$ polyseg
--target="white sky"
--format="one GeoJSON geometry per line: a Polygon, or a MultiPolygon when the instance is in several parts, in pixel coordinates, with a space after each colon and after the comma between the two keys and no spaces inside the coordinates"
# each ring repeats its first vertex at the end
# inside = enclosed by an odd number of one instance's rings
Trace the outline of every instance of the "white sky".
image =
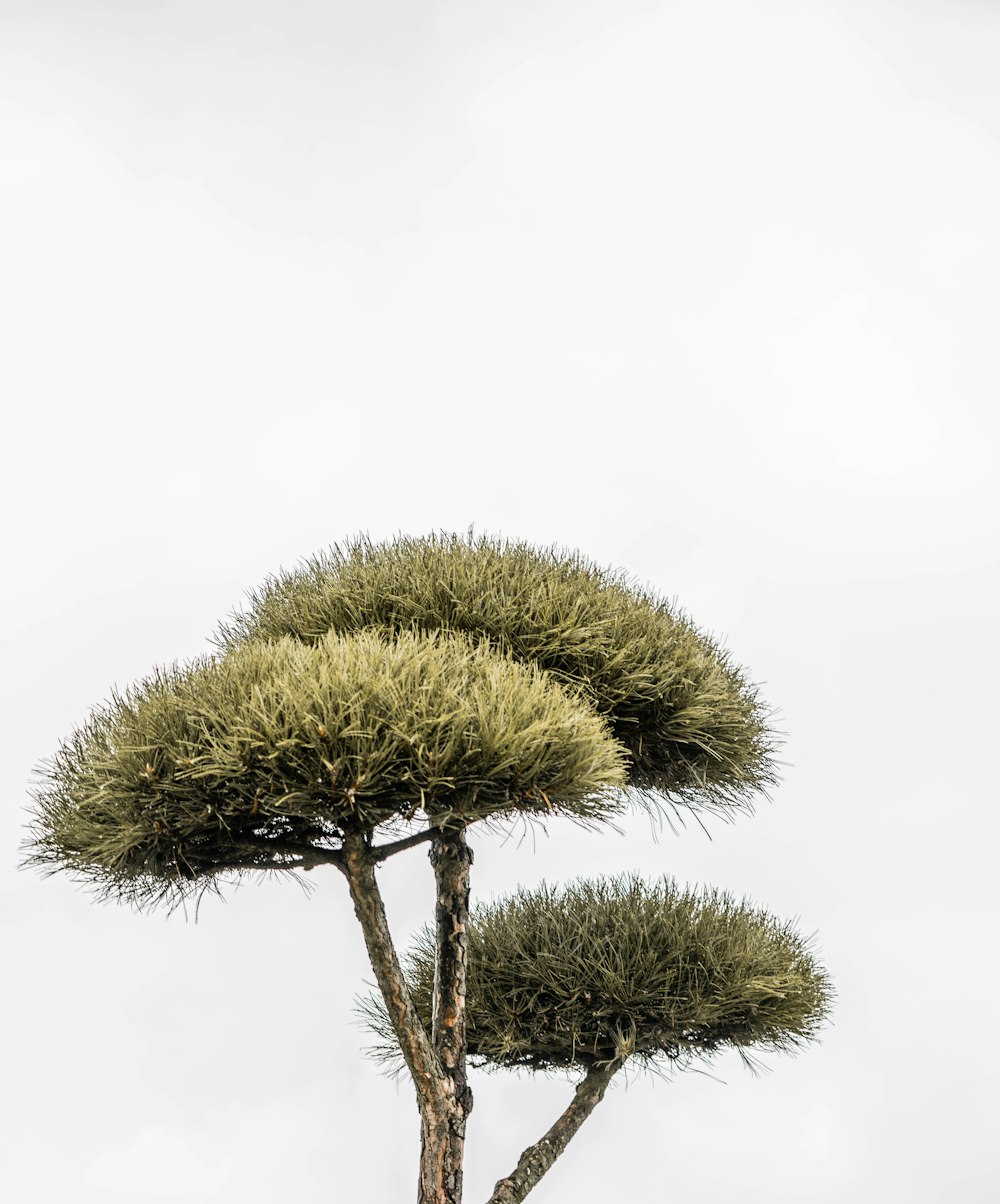
{"type": "MultiPolygon", "coordinates": [[[[9,413],[0,485],[5,516],[6,848],[0,923],[5,948],[4,1181],[17,1201],[200,1200],[235,1203],[412,1198],[417,1142],[415,1106],[364,1058],[351,1000],[371,975],[341,879],[317,870],[311,899],[288,885],[245,886],[192,923],[95,906],[68,882],[13,871],[31,770],[109,692],[159,663],[207,651],[206,636],[265,574],[346,536],[468,528],[577,547],[670,595],[749,666],[788,732],[786,781],[755,818],[652,840],[645,820],[600,838],[563,827],[520,847],[479,838],[473,889],[484,896],[522,882],[632,869],[730,888],[813,931],[840,991],[834,1026],[820,1044],[753,1081],[734,1060],[669,1084],[639,1080],[612,1092],[531,1199],[767,1202],[994,1201],[997,1081],[994,852],[1000,832],[989,784],[996,715],[998,296],[1000,246],[1000,8],[970,0],[393,2],[0,0],[0,370],[9,413]]],[[[478,1077],[468,1152],[467,1199],[479,1202],[569,1099],[565,1082],[478,1077]]],[[[430,871],[419,851],[383,875],[400,944],[427,916],[430,871]]]]}

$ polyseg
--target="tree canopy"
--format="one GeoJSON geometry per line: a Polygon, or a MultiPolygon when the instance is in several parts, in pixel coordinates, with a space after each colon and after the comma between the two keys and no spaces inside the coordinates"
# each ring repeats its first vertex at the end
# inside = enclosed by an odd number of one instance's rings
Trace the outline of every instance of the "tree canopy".
{"type": "Polygon", "coordinates": [[[668,602],[643,589],[625,575],[602,568],[575,552],[470,534],[405,537],[379,544],[362,537],[314,556],[295,569],[276,574],[250,595],[248,608],[221,625],[214,640],[226,652],[248,640],[286,636],[313,643],[330,631],[349,632],[372,626],[391,631],[442,629],[467,633],[583,692],[628,753],[628,785],[668,796],[673,802],[706,810],[748,806],[754,795],[776,782],[773,757],[776,741],[756,688],[730,655],[668,602]]]}
{"type": "Polygon", "coordinates": [[[626,754],[591,707],[546,674],[463,634],[366,631],[327,634],[309,645],[285,636],[267,642],[257,638],[190,666],[159,670],[101,708],[59,748],[36,793],[35,862],[70,871],[107,892],[141,901],[180,895],[214,873],[295,867],[304,856],[338,848],[348,830],[370,832],[421,817],[436,824],[535,814],[564,814],[591,821],[619,810],[626,754]]]}
{"type": "MultiPolygon", "coordinates": [[[[729,1048],[787,1051],[813,1039],[829,1011],[829,979],[795,927],[723,892],[682,889],[669,878],[650,884],[635,875],[575,881],[561,888],[544,884],[474,907],[470,913],[467,998],[468,1052],[473,1064],[485,1069],[578,1070],[605,1063],[685,1066],[729,1048]]],[[[410,953],[406,970],[412,996],[423,1019],[429,1024],[435,968],[434,933],[425,928],[410,953]]],[[[379,1002],[372,998],[362,1009],[381,1042],[373,1052],[398,1069],[398,1055],[379,1002]]]]}
{"type": "Polygon", "coordinates": [[[829,1010],[829,979],[793,927],[729,895],[625,876],[515,890],[509,897],[471,908],[469,827],[562,816],[594,827],[611,820],[632,802],[732,814],[776,780],[770,716],[743,668],[676,608],[622,575],[560,550],[470,535],[372,542],[361,537],[270,578],[215,634],[215,653],[164,667],[94,709],[40,770],[26,864],[69,873],[103,895],[144,906],[214,889],[229,875],[335,866],[346,881],[381,995],[366,1012],[388,1055],[401,1060],[412,1080],[421,1121],[419,1204],[461,1204],[466,1123],[473,1103],[466,1066],[572,1072],[580,1078],[572,1103],[495,1188],[489,1204],[519,1204],[563,1150],[624,1064],[683,1066],[727,1048],[789,1049],[813,1038],[829,1010]],[[402,964],[390,933],[376,871],[383,860],[421,843],[428,844],[435,889],[434,920],[402,964]]]}

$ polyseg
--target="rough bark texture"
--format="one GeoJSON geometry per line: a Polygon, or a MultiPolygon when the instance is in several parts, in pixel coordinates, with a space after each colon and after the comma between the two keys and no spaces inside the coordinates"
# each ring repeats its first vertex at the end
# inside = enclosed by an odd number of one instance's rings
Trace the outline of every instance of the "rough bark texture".
{"type": "Polygon", "coordinates": [[[562,1115],[539,1141],[525,1150],[511,1174],[498,1181],[487,1204],[519,1204],[538,1182],[564,1150],[571,1139],[602,1098],[611,1079],[622,1063],[614,1062],[599,1068],[592,1069],[578,1085],[573,1099],[562,1115]]]}
{"type": "Polygon", "coordinates": [[[355,911],[362,928],[370,960],[403,1056],[416,1088],[418,1105],[422,1114],[429,1108],[434,1110],[442,1100],[442,1078],[430,1039],[412,1002],[389,931],[383,903],[374,872],[374,858],[361,835],[345,837],[340,867],[348,882],[355,911]]]}
{"type": "Polygon", "coordinates": [[[457,1100],[468,1095],[466,1067],[466,1001],[471,851],[463,829],[452,832],[445,832],[433,842],[430,857],[434,868],[436,887],[435,921],[437,953],[432,1018],[432,1041],[444,1072],[455,1083],[457,1100]]]}
{"type": "Polygon", "coordinates": [[[345,875],[375,975],[406,1064],[414,1081],[421,1120],[421,1154],[418,1185],[418,1204],[461,1204],[465,1127],[472,1100],[467,1081],[465,1050],[465,1005],[470,863],[472,856],[462,829],[439,834],[433,841],[431,855],[437,890],[435,914],[439,967],[435,988],[432,1032],[428,1034],[414,1006],[392,942],[374,870],[382,850],[370,847],[361,833],[345,836],[339,867],[345,875]]]}
{"type": "Polygon", "coordinates": [[[428,1108],[422,1113],[422,1137],[419,1204],[460,1204],[462,1196],[464,1147],[466,1121],[472,1107],[472,1095],[468,1084],[466,1066],[466,998],[470,864],[472,857],[463,828],[445,830],[433,840],[430,856],[436,883],[435,925],[436,937],[436,966],[432,1019],[432,1046],[444,1079],[445,1094],[436,1107],[428,1108]]]}

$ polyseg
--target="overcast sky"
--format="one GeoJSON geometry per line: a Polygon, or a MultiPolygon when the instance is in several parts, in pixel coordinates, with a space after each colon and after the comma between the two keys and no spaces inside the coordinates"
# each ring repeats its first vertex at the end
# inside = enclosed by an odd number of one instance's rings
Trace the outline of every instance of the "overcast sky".
{"type": "MultiPolygon", "coordinates": [[[[207,636],[265,575],[346,537],[468,529],[575,547],[672,597],[748,667],[787,734],[785,780],[753,818],[653,836],[645,819],[603,836],[560,825],[521,843],[477,838],[473,889],[482,898],[520,883],[631,869],[729,888],[812,931],[839,993],[825,1041],[751,1079],[735,1058],[670,1083],[638,1079],[611,1092],[531,1201],[643,1201],[982,1204],[996,1200],[997,1046],[995,734],[1000,218],[1000,8],[989,0],[645,0],[367,0],[0,0],[0,378],[8,409],[3,454],[6,867],[2,876],[5,1184],[16,1201],[211,1200],[223,1204],[412,1199],[419,1132],[410,1089],[378,1077],[351,1006],[371,974],[342,879],[315,870],[311,898],[287,883],[247,884],[188,919],[95,906],[72,882],[15,871],[32,771],[98,702],[158,664],[208,651],[207,636]]],[[[567,1082],[478,1076],[468,1147],[467,1200],[477,1204],[569,1101],[567,1082]]],[[[428,916],[431,870],[418,850],[382,874],[400,945],[428,916]]]]}

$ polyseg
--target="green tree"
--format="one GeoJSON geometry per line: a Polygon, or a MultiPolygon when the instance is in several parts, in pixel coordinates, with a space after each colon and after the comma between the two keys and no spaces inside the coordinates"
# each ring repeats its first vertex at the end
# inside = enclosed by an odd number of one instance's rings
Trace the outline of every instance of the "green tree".
{"type": "Polygon", "coordinates": [[[290,873],[329,864],[344,874],[380,991],[364,1008],[383,1056],[401,1064],[413,1082],[421,1125],[420,1204],[459,1204],[470,1093],[466,1065],[567,1072],[580,1080],[567,1110],[496,1187],[489,1204],[515,1204],[538,1182],[625,1065],[684,1065],[724,1048],[790,1049],[814,1037],[829,1008],[827,975],[792,927],[726,895],[619,877],[520,891],[492,906],[471,908],[469,827],[564,817],[598,828],[629,807],[733,813],[774,782],[775,742],[756,690],[724,651],[667,603],[575,554],[468,535],[374,543],[362,538],[270,579],[215,635],[215,653],[161,670],[96,709],[42,768],[26,861],[48,872],[67,871],[100,893],[144,907],[217,890],[227,878],[262,871],[290,873]],[[435,915],[412,951],[401,961],[390,936],[375,870],[382,861],[427,842],[436,886],[435,915]]]}

